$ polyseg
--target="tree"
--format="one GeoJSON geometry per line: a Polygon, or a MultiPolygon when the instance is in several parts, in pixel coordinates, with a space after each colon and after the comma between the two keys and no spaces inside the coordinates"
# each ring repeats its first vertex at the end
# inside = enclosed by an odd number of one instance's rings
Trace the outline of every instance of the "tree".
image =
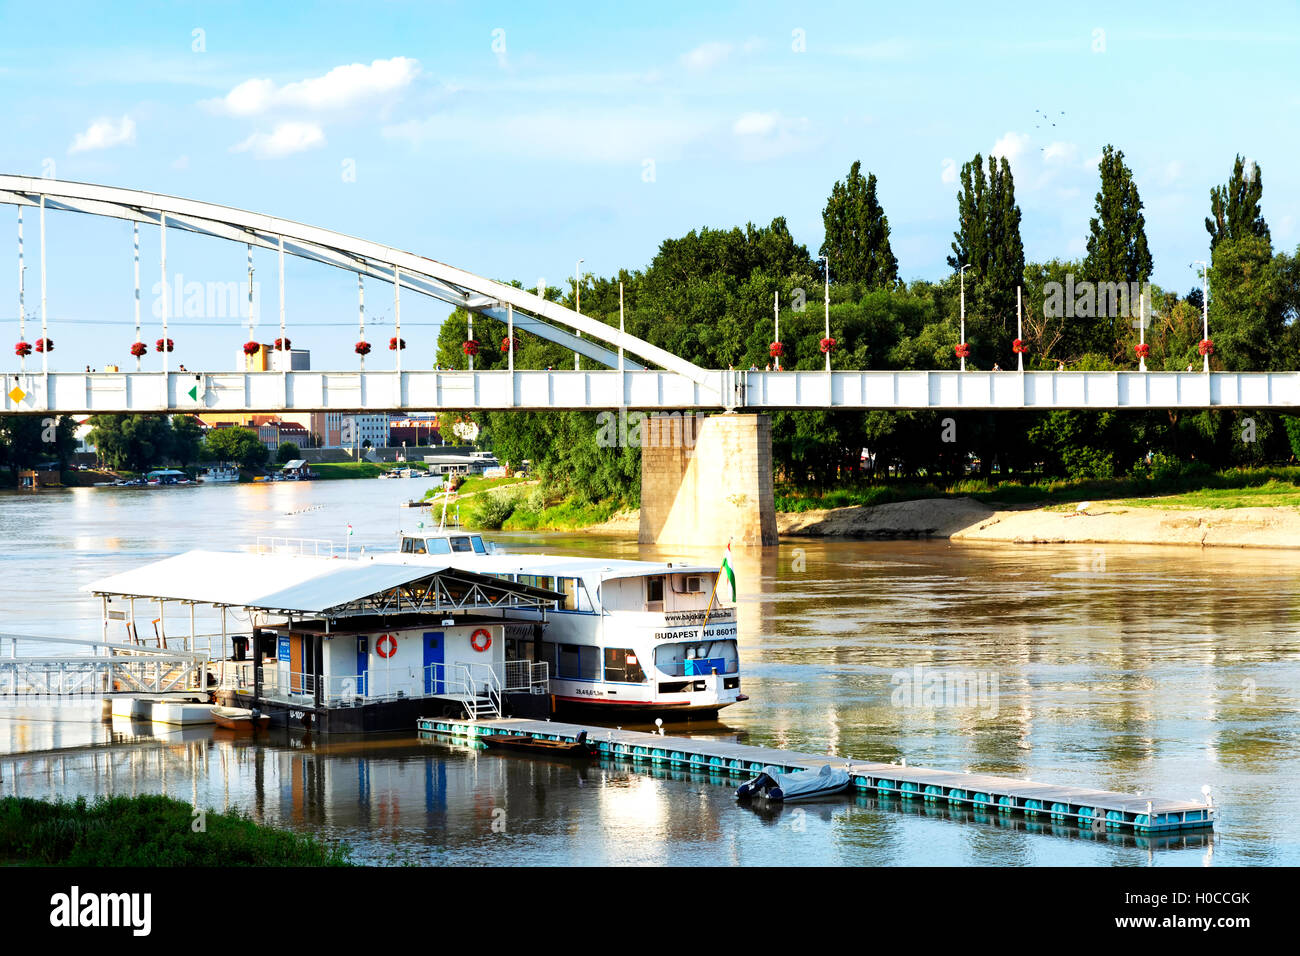
{"type": "Polygon", "coordinates": [[[269,451],[261,441],[256,430],[239,426],[225,428],[215,428],[209,431],[205,441],[210,454],[215,460],[234,462],[246,469],[256,469],[264,465],[269,455],[269,451]]]}
{"type": "Polygon", "coordinates": [[[298,444],[291,442],[285,442],[280,444],[277,452],[277,461],[282,464],[300,458],[301,453],[298,444]]]}
{"type": "Polygon", "coordinates": [[[1235,160],[1232,176],[1228,183],[1211,189],[1212,216],[1205,219],[1205,228],[1210,235],[1212,251],[1223,240],[1235,240],[1251,236],[1259,237],[1271,245],[1270,232],[1260,209],[1262,193],[1262,174],[1257,164],[1252,161],[1247,165],[1239,154],[1235,160]]]}
{"type": "Polygon", "coordinates": [[[1020,229],[1021,212],[1015,200],[1013,177],[1007,158],[989,156],[987,175],[979,153],[963,165],[958,196],[959,222],[948,263],[955,271],[968,264],[971,268],[966,281],[968,339],[978,350],[980,359],[990,366],[996,361],[1011,361],[1017,290],[1023,280],[1025,261],[1020,229]]]}
{"type": "Polygon", "coordinates": [[[153,465],[163,463],[170,458],[175,443],[170,420],[164,415],[140,415],[120,414],[92,416],[89,420],[92,429],[87,438],[96,446],[98,453],[111,467],[139,472],[148,470],[153,465]]]}
{"type": "Polygon", "coordinates": [[[176,415],[171,420],[171,437],[170,458],[182,467],[190,465],[199,460],[203,445],[203,435],[202,428],[195,417],[188,415],[176,415]]]}
{"type": "Polygon", "coordinates": [[[1240,239],[1222,239],[1214,249],[1210,274],[1210,300],[1209,317],[1210,337],[1215,346],[1214,366],[1230,371],[1257,371],[1287,368],[1283,345],[1286,323],[1286,292],[1281,258],[1271,255],[1269,240],[1249,233],[1240,239]]]}
{"type": "Polygon", "coordinates": [[[845,182],[835,182],[823,213],[825,237],[819,253],[830,258],[832,277],[838,282],[855,282],[870,288],[896,285],[898,281],[898,264],[890,246],[888,221],[878,200],[876,176],[872,172],[864,179],[860,172],[861,162],[854,161],[845,182]]]}
{"type": "Polygon", "coordinates": [[[1090,233],[1084,265],[1085,278],[1098,283],[1146,283],[1152,273],[1152,258],[1148,248],[1141,200],[1131,172],[1123,162],[1124,154],[1108,144],[1104,149],[1099,167],[1101,187],[1095,198],[1096,216],[1090,220],[1090,233]]]}

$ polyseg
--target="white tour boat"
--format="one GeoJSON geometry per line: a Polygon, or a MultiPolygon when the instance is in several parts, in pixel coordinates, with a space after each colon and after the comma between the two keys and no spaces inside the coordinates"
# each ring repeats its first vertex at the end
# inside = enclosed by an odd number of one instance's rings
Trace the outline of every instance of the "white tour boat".
{"type": "Polygon", "coordinates": [[[729,579],[718,567],[562,555],[505,553],[471,531],[402,532],[399,552],[371,555],[377,561],[448,566],[562,593],[565,600],[543,610],[510,609],[514,618],[545,623],[539,639],[507,640],[506,660],[544,661],[548,665],[550,689],[558,708],[598,708],[607,712],[705,715],[748,698],[741,693],[736,608],[729,579]]]}

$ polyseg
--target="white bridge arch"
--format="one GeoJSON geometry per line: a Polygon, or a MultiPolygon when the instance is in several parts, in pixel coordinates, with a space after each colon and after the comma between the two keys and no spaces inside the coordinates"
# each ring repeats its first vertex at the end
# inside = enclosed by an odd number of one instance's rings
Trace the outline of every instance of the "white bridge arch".
{"type": "Polygon", "coordinates": [[[527,291],[428,258],[322,228],[226,206],[124,188],[15,175],[0,175],[0,205],[65,211],[155,225],[274,250],[374,278],[507,323],[606,365],[611,371],[475,371],[410,370],[227,372],[6,372],[0,412],[30,414],[124,412],[435,410],[440,408],[605,409],[624,407],[650,409],[993,409],[1235,407],[1292,409],[1300,405],[1300,373],[837,371],[735,372],[703,369],[645,341],[527,291]],[[634,354],[655,370],[625,357],[634,354]]]}

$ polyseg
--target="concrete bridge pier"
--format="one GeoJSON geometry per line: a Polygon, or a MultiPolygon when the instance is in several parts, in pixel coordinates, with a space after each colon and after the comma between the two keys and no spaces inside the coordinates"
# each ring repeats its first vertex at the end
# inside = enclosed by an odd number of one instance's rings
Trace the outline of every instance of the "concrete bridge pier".
{"type": "Polygon", "coordinates": [[[639,542],[667,545],[725,544],[730,540],[737,546],[778,545],[774,503],[771,422],[766,414],[729,414],[715,415],[660,415],[647,417],[642,424],[642,474],[639,542]]]}

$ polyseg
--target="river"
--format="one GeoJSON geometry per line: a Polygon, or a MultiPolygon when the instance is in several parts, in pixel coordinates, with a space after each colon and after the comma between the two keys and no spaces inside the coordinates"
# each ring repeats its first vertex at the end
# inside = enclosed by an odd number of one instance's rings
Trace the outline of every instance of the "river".
{"type": "MultiPolygon", "coordinates": [[[[864,797],[763,815],[735,806],[730,779],[486,754],[410,736],[360,741],[314,741],[284,732],[257,743],[215,737],[213,731],[87,722],[39,722],[0,716],[0,796],[165,792],[206,807],[248,809],[267,822],[349,843],[358,862],[536,864],[1024,864],[1175,865],[1300,864],[1300,659],[1300,553],[1121,546],[978,546],[941,542],[862,542],[786,539],[778,549],[737,552],[744,701],[692,730],[755,744],[1188,799],[1208,788],[1221,813],[1214,834],[1145,839],[962,814],[864,797]]],[[[191,548],[234,549],[263,534],[328,539],[353,551],[394,548],[397,528],[420,521],[421,512],[397,507],[428,486],[417,479],[131,489],[90,489],[0,494],[0,560],[5,571],[3,632],[95,637],[100,607],[81,587],[98,578],[191,548]]],[[[588,535],[490,536],[507,547],[719,562],[717,549],[662,551],[624,539],[588,535]]]]}

